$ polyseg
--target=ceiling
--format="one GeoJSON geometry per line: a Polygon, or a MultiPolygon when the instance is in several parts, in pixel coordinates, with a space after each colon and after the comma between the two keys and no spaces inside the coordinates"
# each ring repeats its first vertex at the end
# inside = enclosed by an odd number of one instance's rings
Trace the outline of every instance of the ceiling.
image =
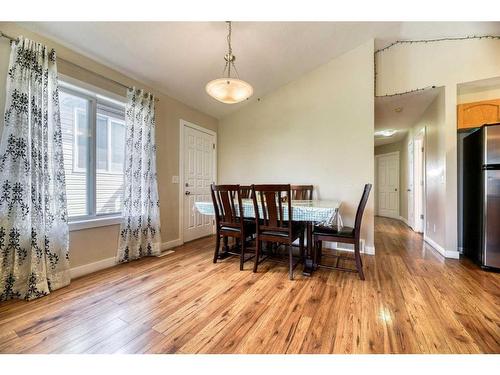
{"type": "Polygon", "coordinates": [[[410,127],[412,127],[419,119],[427,108],[436,97],[440,89],[436,88],[392,97],[379,97],[375,98],[375,132],[390,129],[398,130],[392,137],[379,137],[375,136],[375,146],[397,142],[401,140],[405,135],[410,127]]]}
{"type": "Polygon", "coordinates": [[[254,96],[245,102],[232,105],[219,103],[205,93],[205,86],[207,82],[221,75],[224,63],[223,57],[226,52],[226,24],[222,22],[21,22],[22,26],[47,37],[149,85],[193,107],[217,118],[221,118],[292,80],[371,39],[376,39],[376,47],[380,48],[398,39],[413,39],[500,33],[500,22],[494,22],[233,22],[233,53],[237,56],[236,64],[240,77],[254,86],[254,96]]]}

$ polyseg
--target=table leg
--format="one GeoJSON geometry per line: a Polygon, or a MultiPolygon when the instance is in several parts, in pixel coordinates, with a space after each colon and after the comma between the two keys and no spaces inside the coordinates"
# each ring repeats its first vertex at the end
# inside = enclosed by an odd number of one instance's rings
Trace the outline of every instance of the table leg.
{"type": "Polygon", "coordinates": [[[306,224],[306,228],[307,248],[306,257],[303,271],[303,275],[306,276],[311,276],[313,272],[314,268],[314,266],[312,256],[313,247],[312,240],[312,222],[307,222],[306,224]]]}

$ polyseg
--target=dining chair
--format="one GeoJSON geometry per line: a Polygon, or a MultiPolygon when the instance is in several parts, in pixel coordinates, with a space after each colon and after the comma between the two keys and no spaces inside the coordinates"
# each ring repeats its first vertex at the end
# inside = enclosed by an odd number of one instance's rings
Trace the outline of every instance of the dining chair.
{"type": "Polygon", "coordinates": [[[320,267],[358,273],[361,280],[365,280],[360,252],[360,235],[362,219],[363,215],[372,185],[373,184],[366,184],[359,204],[357,209],[354,228],[348,227],[342,227],[339,232],[338,228],[324,226],[320,224],[315,225],[313,231],[313,240],[315,245],[314,258],[313,263],[320,267]],[[326,265],[321,263],[322,241],[328,241],[340,243],[354,244],[354,258],[356,265],[356,270],[349,268],[338,267],[339,259],[352,259],[351,257],[341,256],[337,256],[337,260],[335,266],[326,265]]]}
{"type": "Polygon", "coordinates": [[[291,185],[291,196],[292,200],[312,200],[313,198],[313,185],[291,185]]]}
{"type": "Polygon", "coordinates": [[[252,187],[249,185],[240,185],[241,193],[242,200],[243,199],[250,199],[251,197],[252,187]]]}
{"type": "Polygon", "coordinates": [[[240,256],[240,270],[243,270],[243,266],[244,262],[252,258],[245,259],[245,255],[247,248],[247,240],[253,236],[256,232],[255,223],[252,219],[245,220],[243,210],[240,185],[217,185],[211,184],[211,192],[215,215],[216,227],[216,245],[213,260],[215,264],[219,258],[220,243],[222,238],[224,242],[225,253],[240,256]],[[234,238],[237,244],[240,249],[239,253],[231,251],[228,246],[228,237],[234,238]]]}
{"type": "Polygon", "coordinates": [[[289,278],[293,281],[293,272],[296,266],[304,260],[304,228],[301,222],[293,221],[293,212],[291,206],[291,185],[252,185],[252,196],[255,215],[256,237],[256,248],[253,272],[257,272],[258,264],[267,259],[271,259],[277,261],[281,260],[269,258],[269,253],[264,259],[260,260],[262,248],[262,242],[282,244],[288,246],[288,252],[289,278]],[[299,237],[299,248],[300,252],[299,257],[294,260],[292,248],[292,243],[299,237]]]}

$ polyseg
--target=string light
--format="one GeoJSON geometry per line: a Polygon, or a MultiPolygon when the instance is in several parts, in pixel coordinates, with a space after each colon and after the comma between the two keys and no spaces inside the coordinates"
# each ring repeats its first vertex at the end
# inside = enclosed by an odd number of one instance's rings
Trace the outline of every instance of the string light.
{"type": "Polygon", "coordinates": [[[429,86],[423,88],[419,88],[407,91],[384,95],[376,95],[377,73],[376,54],[386,51],[392,47],[401,44],[411,44],[424,43],[424,44],[436,42],[451,41],[476,40],[487,39],[496,40],[500,40],[500,36],[494,35],[484,35],[480,36],[472,35],[473,36],[457,37],[441,38],[433,39],[411,40],[398,40],[392,43],[387,46],[377,50],[374,53],[374,85],[375,97],[379,98],[382,97],[391,97],[404,95],[420,91],[437,88],[435,85],[429,86]]]}

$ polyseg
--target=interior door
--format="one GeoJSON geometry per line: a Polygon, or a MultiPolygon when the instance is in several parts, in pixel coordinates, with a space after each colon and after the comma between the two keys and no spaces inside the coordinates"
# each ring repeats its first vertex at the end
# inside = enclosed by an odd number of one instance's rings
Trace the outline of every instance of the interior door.
{"type": "Polygon", "coordinates": [[[384,155],[377,157],[377,167],[378,215],[388,217],[399,219],[399,154],[390,154],[388,155],[384,155]]]}
{"type": "Polygon", "coordinates": [[[413,142],[408,142],[408,164],[407,168],[408,174],[408,186],[407,190],[408,208],[408,224],[413,230],[415,226],[415,209],[414,190],[415,192],[414,185],[414,146],[413,142]]]}
{"type": "Polygon", "coordinates": [[[183,149],[184,163],[183,180],[184,184],[183,219],[183,241],[187,242],[213,233],[213,224],[212,217],[200,214],[194,207],[195,201],[211,201],[210,186],[214,179],[215,146],[215,136],[206,132],[184,125],[183,149]]]}

